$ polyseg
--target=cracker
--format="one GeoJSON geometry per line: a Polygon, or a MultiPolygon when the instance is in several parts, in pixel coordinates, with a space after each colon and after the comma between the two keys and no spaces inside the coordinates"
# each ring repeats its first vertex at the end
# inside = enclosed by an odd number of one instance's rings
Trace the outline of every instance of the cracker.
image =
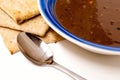
{"type": "Polygon", "coordinates": [[[19,33],[19,31],[17,31],[5,28],[1,27],[0,28],[0,34],[2,37],[6,47],[10,52],[12,54],[18,51],[19,49],[17,45],[17,39],[16,41],[17,36],[19,33]]]}
{"type": "Polygon", "coordinates": [[[25,23],[19,24],[18,24],[11,19],[4,11],[0,9],[0,26],[11,28],[13,29],[22,31],[27,32],[41,36],[44,36],[47,31],[49,28],[49,27],[44,20],[40,15],[33,18],[24,22],[25,23]]]}
{"type": "Polygon", "coordinates": [[[22,23],[23,21],[31,18],[39,14],[39,10],[37,4],[37,0],[0,0],[0,8],[4,10],[10,17],[12,17],[13,20],[18,23],[22,23]]]}
{"type": "Polygon", "coordinates": [[[50,28],[44,37],[41,37],[42,40],[47,43],[54,43],[60,41],[65,39],[58,34],[52,29],[50,28]]]}
{"type": "MultiPolygon", "coordinates": [[[[21,31],[17,31],[12,29],[1,27],[0,28],[0,35],[1,35],[6,46],[8,50],[9,50],[11,54],[18,52],[19,50],[17,43],[17,36],[20,32],[21,31]]],[[[52,43],[57,42],[61,40],[62,40],[64,39],[55,32],[51,29],[50,28],[44,37],[39,37],[46,43],[52,43]]]]}

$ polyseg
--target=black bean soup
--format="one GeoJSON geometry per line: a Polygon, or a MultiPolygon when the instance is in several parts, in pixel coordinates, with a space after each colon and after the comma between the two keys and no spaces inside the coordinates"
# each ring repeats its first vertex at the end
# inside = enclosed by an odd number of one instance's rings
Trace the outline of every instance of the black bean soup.
{"type": "Polygon", "coordinates": [[[84,39],[95,43],[111,46],[120,47],[120,0],[56,0],[55,9],[56,15],[60,24],[62,24],[65,29],[77,36],[84,39]]]}

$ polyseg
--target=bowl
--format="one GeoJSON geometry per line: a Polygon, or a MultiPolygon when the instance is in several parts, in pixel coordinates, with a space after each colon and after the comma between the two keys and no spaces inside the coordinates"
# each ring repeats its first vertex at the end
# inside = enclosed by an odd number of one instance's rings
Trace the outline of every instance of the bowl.
{"type": "Polygon", "coordinates": [[[102,45],[90,42],[78,37],[73,34],[69,32],[62,26],[61,25],[56,18],[55,11],[54,12],[54,7],[56,0],[38,0],[38,2],[39,10],[42,16],[46,22],[53,30],[66,39],[75,44],[89,51],[96,53],[108,55],[120,55],[120,48],[107,46],[102,45]]]}

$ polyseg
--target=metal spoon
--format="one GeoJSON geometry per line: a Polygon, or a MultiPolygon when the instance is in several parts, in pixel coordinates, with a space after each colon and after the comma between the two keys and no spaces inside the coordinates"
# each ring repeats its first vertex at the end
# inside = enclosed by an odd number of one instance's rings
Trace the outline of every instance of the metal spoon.
{"type": "Polygon", "coordinates": [[[53,67],[63,72],[75,80],[87,80],[82,77],[71,71],[55,62],[53,59],[53,53],[50,49],[46,43],[45,43],[40,39],[34,35],[33,35],[29,33],[21,32],[17,37],[18,44],[19,48],[25,57],[35,64],[42,66],[44,65],[48,65],[53,67]]]}

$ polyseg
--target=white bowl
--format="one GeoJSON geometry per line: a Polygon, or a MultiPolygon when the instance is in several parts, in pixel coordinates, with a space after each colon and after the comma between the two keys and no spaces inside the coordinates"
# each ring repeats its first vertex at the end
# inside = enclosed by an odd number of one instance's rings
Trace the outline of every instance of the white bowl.
{"type": "Polygon", "coordinates": [[[79,38],[76,36],[72,34],[63,28],[59,23],[56,18],[54,10],[54,5],[56,1],[57,0],[38,0],[39,9],[42,16],[45,20],[48,25],[55,31],[63,37],[79,46],[85,49],[93,52],[96,53],[108,55],[120,55],[120,48],[113,47],[101,45],[90,42],[83,39],[79,38]]]}

